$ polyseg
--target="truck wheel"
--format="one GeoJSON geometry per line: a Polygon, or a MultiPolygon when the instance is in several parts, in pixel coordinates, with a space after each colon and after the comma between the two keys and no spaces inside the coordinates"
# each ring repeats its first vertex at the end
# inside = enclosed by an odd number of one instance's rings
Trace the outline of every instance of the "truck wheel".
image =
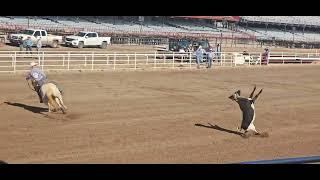
{"type": "Polygon", "coordinates": [[[58,42],[57,41],[53,41],[52,46],[53,48],[57,48],[58,46],[58,42]]]}
{"type": "Polygon", "coordinates": [[[84,43],[83,42],[79,42],[78,47],[78,48],[82,49],[84,45],[84,43]]]}
{"type": "Polygon", "coordinates": [[[105,49],[107,47],[107,43],[105,42],[103,42],[101,46],[102,49],[105,49]]]}

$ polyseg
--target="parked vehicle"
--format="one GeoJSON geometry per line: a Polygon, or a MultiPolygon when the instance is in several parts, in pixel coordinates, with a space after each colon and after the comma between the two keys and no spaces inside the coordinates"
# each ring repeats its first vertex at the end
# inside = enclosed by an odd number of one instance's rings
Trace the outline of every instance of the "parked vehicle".
{"type": "Polygon", "coordinates": [[[9,36],[9,40],[11,44],[18,45],[18,40],[19,42],[20,37],[22,37],[22,40],[26,40],[30,36],[34,46],[36,46],[36,43],[39,37],[41,37],[42,46],[49,46],[55,48],[57,48],[59,44],[62,44],[63,42],[63,37],[61,36],[52,35],[48,34],[46,30],[38,29],[27,29],[17,34],[12,34],[9,36]]]}
{"type": "Polygon", "coordinates": [[[97,46],[103,49],[104,49],[110,44],[111,38],[112,37],[99,37],[98,33],[94,32],[86,32],[82,31],[76,34],[77,35],[67,36],[65,39],[65,45],[67,46],[76,47],[80,48],[87,47],[97,46]]]}

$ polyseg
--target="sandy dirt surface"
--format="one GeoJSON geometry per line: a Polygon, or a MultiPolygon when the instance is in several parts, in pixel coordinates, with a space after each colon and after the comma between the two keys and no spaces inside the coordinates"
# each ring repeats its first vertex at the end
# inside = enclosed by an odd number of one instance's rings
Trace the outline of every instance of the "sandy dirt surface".
{"type": "Polygon", "coordinates": [[[224,68],[193,70],[182,70],[122,72],[94,72],[52,73],[48,74],[49,79],[59,82],[65,91],[64,100],[69,109],[67,114],[54,113],[48,114],[45,105],[39,103],[36,94],[29,89],[22,74],[0,74],[0,160],[10,163],[231,163],[245,161],[315,155],[320,155],[320,125],[319,121],[320,113],[320,86],[319,65],[279,65],[274,66],[256,68],[250,67],[224,68]],[[248,96],[253,88],[253,84],[257,85],[258,90],[264,88],[263,92],[256,102],[256,119],[255,124],[258,131],[263,132],[268,132],[269,136],[264,138],[258,137],[242,138],[237,131],[241,117],[238,105],[227,98],[238,89],[242,90],[242,95],[248,96]]]}

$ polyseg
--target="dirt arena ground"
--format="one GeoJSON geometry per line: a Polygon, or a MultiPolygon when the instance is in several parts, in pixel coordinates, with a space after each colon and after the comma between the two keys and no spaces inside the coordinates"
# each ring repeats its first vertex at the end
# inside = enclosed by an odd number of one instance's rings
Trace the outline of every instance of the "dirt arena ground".
{"type": "Polygon", "coordinates": [[[46,112],[45,105],[39,103],[36,94],[28,88],[23,74],[0,74],[0,143],[0,160],[10,163],[231,163],[245,161],[315,155],[320,155],[320,133],[319,112],[320,86],[319,65],[279,65],[275,66],[252,68],[245,67],[192,70],[145,71],[52,73],[48,74],[49,79],[59,82],[65,91],[64,100],[69,109],[67,114],[50,114],[46,112]],[[237,127],[240,123],[241,115],[238,105],[227,98],[235,91],[240,89],[243,95],[249,96],[254,83],[258,89],[265,88],[256,103],[257,114],[255,124],[258,131],[269,133],[269,137],[264,138],[258,137],[242,138],[237,132],[237,127]]]}

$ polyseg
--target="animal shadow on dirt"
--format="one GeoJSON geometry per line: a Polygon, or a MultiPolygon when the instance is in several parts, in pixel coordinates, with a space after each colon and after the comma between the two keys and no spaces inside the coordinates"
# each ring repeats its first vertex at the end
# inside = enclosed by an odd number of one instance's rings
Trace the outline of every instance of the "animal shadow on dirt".
{"type": "Polygon", "coordinates": [[[210,128],[221,131],[233,134],[238,135],[243,138],[256,137],[264,138],[269,137],[269,134],[267,132],[259,133],[258,134],[254,132],[248,131],[250,132],[244,133],[243,133],[236,131],[231,130],[223,128],[217,125],[213,125],[209,123],[208,122],[209,126],[201,124],[195,124],[195,126],[206,127],[206,128],[210,128]]]}
{"type": "Polygon", "coordinates": [[[30,111],[34,113],[43,114],[42,112],[48,112],[48,110],[49,109],[40,107],[25,105],[27,104],[18,103],[4,102],[5,103],[12,106],[24,108],[26,110],[30,111]]]}
{"type": "Polygon", "coordinates": [[[199,124],[195,124],[195,126],[197,126],[209,128],[214,129],[216,130],[225,132],[241,136],[242,137],[243,137],[243,133],[236,131],[231,130],[223,128],[217,125],[213,125],[209,123],[208,122],[209,126],[207,125],[199,124]]]}
{"type": "Polygon", "coordinates": [[[0,164],[8,164],[8,163],[2,160],[0,160],[0,164]]]}

